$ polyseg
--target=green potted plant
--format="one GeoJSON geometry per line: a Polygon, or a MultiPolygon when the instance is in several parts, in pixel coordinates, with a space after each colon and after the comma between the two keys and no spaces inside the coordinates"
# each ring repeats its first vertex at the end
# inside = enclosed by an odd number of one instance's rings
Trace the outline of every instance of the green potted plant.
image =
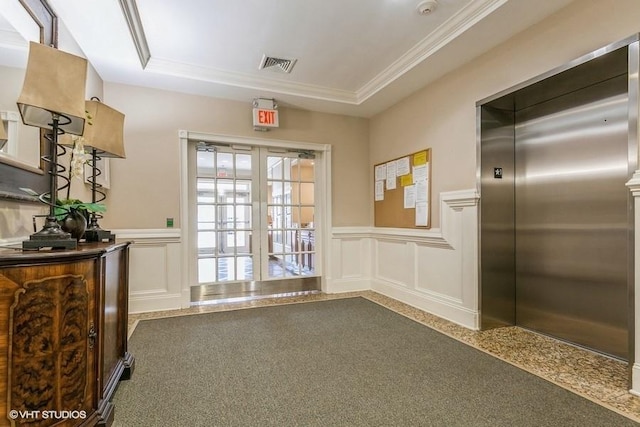
{"type": "Polygon", "coordinates": [[[101,203],[89,203],[76,199],[57,199],[55,207],[55,215],[63,230],[70,233],[75,239],[80,239],[84,233],[90,213],[102,213],[106,211],[105,205],[101,203]]]}

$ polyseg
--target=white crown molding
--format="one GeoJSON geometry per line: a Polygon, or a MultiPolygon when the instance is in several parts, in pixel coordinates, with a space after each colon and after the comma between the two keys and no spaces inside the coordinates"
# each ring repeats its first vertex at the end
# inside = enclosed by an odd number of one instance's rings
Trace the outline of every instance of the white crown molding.
{"type": "Polygon", "coordinates": [[[152,56],[145,70],[153,72],[207,82],[262,91],[268,91],[277,93],[355,105],[359,104],[355,92],[301,83],[292,82],[278,79],[258,77],[244,73],[233,72],[172,61],[152,56]]]}
{"type": "Polygon", "coordinates": [[[418,43],[397,60],[358,90],[356,94],[359,105],[440,50],[453,40],[503,5],[509,0],[475,0],[470,2],[463,8],[429,35],[418,43]]]}
{"type": "Polygon", "coordinates": [[[271,78],[259,77],[250,74],[233,72],[172,61],[152,56],[146,67],[147,71],[211,83],[294,96],[353,105],[360,105],[374,95],[444,47],[454,39],[506,3],[509,0],[473,0],[428,36],[418,43],[401,57],[366,84],[356,91],[350,91],[271,78]]]}
{"type": "Polygon", "coordinates": [[[145,69],[151,57],[150,51],[146,37],[135,0],[120,0],[120,3],[123,14],[130,31],[131,37],[137,52],[142,68],[145,69]]]}

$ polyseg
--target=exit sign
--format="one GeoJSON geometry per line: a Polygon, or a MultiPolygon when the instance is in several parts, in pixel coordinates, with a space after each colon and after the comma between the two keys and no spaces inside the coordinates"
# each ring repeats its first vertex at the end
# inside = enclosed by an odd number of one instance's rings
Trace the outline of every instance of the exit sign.
{"type": "Polygon", "coordinates": [[[278,111],[273,109],[253,108],[253,125],[256,127],[279,127],[278,111]]]}

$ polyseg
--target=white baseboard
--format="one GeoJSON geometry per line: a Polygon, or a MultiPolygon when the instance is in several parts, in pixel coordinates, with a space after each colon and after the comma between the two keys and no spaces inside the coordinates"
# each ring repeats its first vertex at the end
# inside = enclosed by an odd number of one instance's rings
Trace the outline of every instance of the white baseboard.
{"type": "Polygon", "coordinates": [[[409,305],[457,324],[473,330],[477,330],[479,323],[479,315],[478,311],[465,308],[459,305],[412,289],[402,288],[396,285],[379,280],[374,280],[372,284],[372,290],[389,297],[409,305]]]}
{"type": "Polygon", "coordinates": [[[366,278],[356,278],[354,279],[347,279],[331,280],[327,280],[326,288],[323,292],[330,293],[341,293],[362,291],[371,290],[371,283],[370,279],[366,278]]]}
{"type": "Polygon", "coordinates": [[[181,294],[171,294],[166,293],[158,295],[144,295],[130,296],[129,301],[129,314],[148,312],[168,310],[173,310],[182,308],[180,303],[181,301],[181,294]]]}

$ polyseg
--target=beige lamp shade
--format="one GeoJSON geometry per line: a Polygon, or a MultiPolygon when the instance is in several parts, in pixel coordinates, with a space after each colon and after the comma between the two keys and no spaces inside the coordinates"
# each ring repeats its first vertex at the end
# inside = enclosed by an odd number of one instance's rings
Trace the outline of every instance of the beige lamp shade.
{"type": "Polygon", "coordinates": [[[87,70],[87,63],[86,59],[79,57],[39,43],[30,42],[29,54],[25,78],[22,91],[18,99],[17,104],[24,124],[47,129],[52,129],[52,113],[64,116],[60,118],[59,128],[70,134],[82,135],[85,123],[85,90],[87,70]]]}
{"type": "Polygon", "coordinates": [[[101,157],[112,157],[125,158],[125,154],[123,138],[124,114],[99,101],[90,100],[85,102],[85,108],[89,118],[84,130],[84,144],[85,150],[96,149],[99,153],[101,157]]]}

